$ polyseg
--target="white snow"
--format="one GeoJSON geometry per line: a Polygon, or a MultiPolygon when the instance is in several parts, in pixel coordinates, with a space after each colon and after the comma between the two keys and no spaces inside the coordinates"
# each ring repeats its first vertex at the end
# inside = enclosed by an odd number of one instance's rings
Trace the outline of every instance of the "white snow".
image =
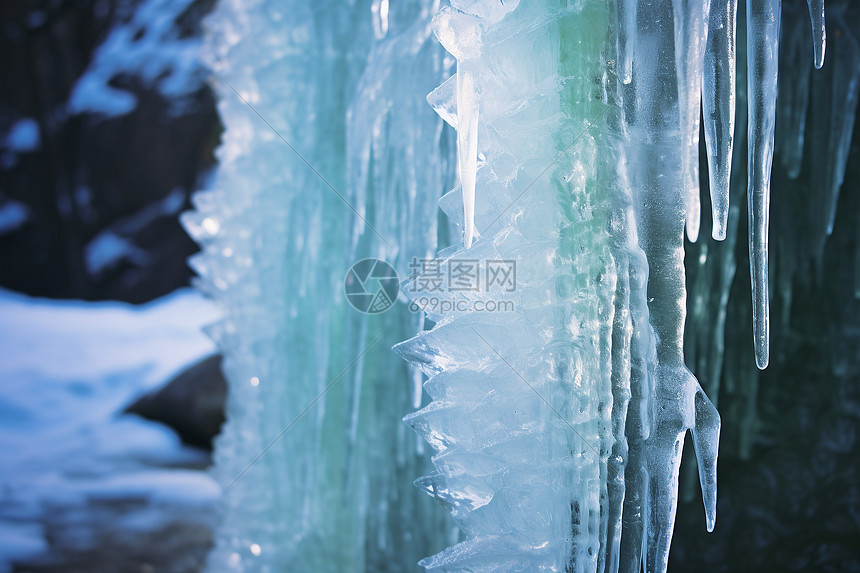
{"type": "Polygon", "coordinates": [[[20,523],[0,521],[0,571],[7,571],[8,564],[4,563],[4,559],[22,559],[47,551],[47,545],[43,537],[42,527],[38,524],[24,522],[20,523]]]}
{"type": "Polygon", "coordinates": [[[0,236],[14,232],[27,222],[30,216],[28,208],[22,203],[18,201],[10,200],[0,204],[0,236]]]}
{"type": "Polygon", "coordinates": [[[111,80],[120,75],[134,76],[148,86],[154,87],[166,98],[180,104],[183,97],[197,90],[203,83],[202,69],[197,57],[201,41],[198,37],[181,37],[175,22],[191,4],[193,0],[145,0],[137,8],[133,16],[128,22],[115,26],[106,39],[98,48],[87,70],[79,79],[72,92],[68,105],[71,114],[89,113],[120,117],[136,108],[137,100],[133,93],[109,85],[111,80]]]}
{"type": "Polygon", "coordinates": [[[0,571],[8,570],[12,561],[46,550],[42,527],[48,508],[82,508],[90,499],[144,498],[153,514],[129,517],[156,526],[159,513],[154,506],[210,507],[219,494],[218,487],[204,471],[175,468],[182,465],[199,465],[206,459],[203,453],[183,446],[169,428],[120,413],[136,396],[161,384],[189,364],[213,352],[215,346],[200,330],[220,317],[213,304],[191,290],[183,290],[142,306],[113,302],[48,301],[0,290],[0,453],[0,571]]]}
{"type": "Polygon", "coordinates": [[[145,265],[149,259],[148,254],[144,250],[137,247],[130,241],[107,229],[96,236],[85,248],[85,261],[89,275],[97,275],[108,269],[113,268],[123,260],[127,260],[137,265],[145,265]]]}
{"type": "Polygon", "coordinates": [[[104,271],[114,267],[124,260],[139,266],[149,263],[149,256],[146,251],[138,247],[130,240],[126,236],[136,233],[161,217],[176,215],[184,205],[185,193],[181,188],[177,188],[162,199],[149,204],[130,216],[120,219],[94,237],[85,247],[85,261],[89,275],[97,276],[104,271]]]}
{"type": "Polygon", "coordinates": [[[13,124],[6,136],[5,141],[5,147],[9,150],[19,153],[31,152],[37,150],[41,143],[38,123],[33,118],[22,118],[13,124]]]}

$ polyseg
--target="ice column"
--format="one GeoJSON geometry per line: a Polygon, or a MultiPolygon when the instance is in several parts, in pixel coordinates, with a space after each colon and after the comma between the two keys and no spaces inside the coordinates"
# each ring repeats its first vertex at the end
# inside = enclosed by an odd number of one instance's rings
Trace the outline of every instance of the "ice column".
{"type": "MultiPolygon", "coordinates": [[[[474,215],[480,238],[441,251],[437,263],[443,277],[469,260],[488,266],[495,261],[516,262],[516,288],[509,291],[480,290],[454,296],[467,304],[450,311],[428,310],[436,326],[395,347],[401,355],[424,370],[432,403],[405,419],[436,451],[434,473],[418,480],[417,485],[449,506],[466,539],[421,563],[430,571],[639,571],[644,562],[649,571],[665,571],[677,499],[678,469],[685,431],[693,429],[709,529],[714,525],[719,416],[683,362],[684,298],[683,233],[691,187],[699,181],[691,151],[698,146],[698,111],[705,46],[705,10],[695,6],[672,20],[672,2],[639,7],[639,30],[619,41],[611,8],[598,0],[566,6],[555,3],[456,2],[437,17],[434,27],[446,48],[458,57],[458,79],[444,83],[429,100],[459,130],[472,130],[458,107],[479,93],[476,154],[483,159],[476,172],[474,215]],[[615,76],[606,56],[633,39],[637,50],[656,55],[646,65],[633,58],[630,79],[615,76]],[[478,312],[474,303],[511,302],[510,312],[478,312]],[[696,54],[690,62],[679,55],[689,48],[696,54]]],[[[442,208],[467,229],[472,190],[463,185],[442,199],[442,208]]],[[[429,297],[420,277],[406,286],[418,302],[429,297]]]]}
{"type": "Polygon", "coordinates": [[[747,0],[748,84],[748,202],[750,270],[752,285],[753,309],[753,338],[757,367],[764,369],[769,361],[770,319],[768,268],[768,247],[771,169],[772,165],[778,70],[779,27],[781,16],[781,0],[766,0],[762,2],[747,0]]]}
{"type": "MultiPolygon", "coordinates": [[[[725,240],[729,214],[730,178],[734,138],[736,90],[736,32],[737,0],[713,0],[709,7],[707,41],[704,59],[704,76],[702,90],[702,101],[705,139],[707,144],[711,202],[712,206],[712,237],[717,240],[725,240]]],[[[698,145],[698,133],[696,133],[696,142],[698,145]]]]}
{"type": "Polygon", "coordinates": [[[452,534],[441,507],[415,493],[410,481],[429,466],[422,445],[399,420],[415,404],[408,388],[409,368],[390,354],[389,346],[419,328],[419,318],[401,306],[381,316],[363,316],[345,304],[343,275],[359,257],[384,257],[405,274],[410,256],[422,257],[435,250],[437,195],[454,178],[447,152],[454,145],[442,122],[422,99],[444,76],[443,50],[431,35],[430,20],[439,7],[433,3],[401,2],[373,11],[371,2],[221,2],[209,20],[208,52],[225,132],[217,153],[220,165],[209,190],[195,195],[195,210],[185,215],[184,222],[203,250],[191,261],[201,278],[197,284],[225,308],[227,319],[209,330],[221,348],[230,389],[226,424],[216,443],[214,473],[224,488],[222,522],[208,561],[210,571],[313,571],[317,572],[414,571],[419,558],[444,546],[452,534]]]}

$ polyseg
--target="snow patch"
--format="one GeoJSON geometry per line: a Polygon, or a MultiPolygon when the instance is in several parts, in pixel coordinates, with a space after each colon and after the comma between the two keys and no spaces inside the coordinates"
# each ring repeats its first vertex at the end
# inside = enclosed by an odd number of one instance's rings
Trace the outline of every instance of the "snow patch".
{"type": "Polygon", "coordinates": [[[8,150],[18,153],[23,153],[35,151],[40,147],[41,141],[38,123],[33,118],[22,118],[14,123],[5,138],[4,145],[8,150]]]}
{"type": "Polygon", "coordinates": [[[184,367],[216,351],[213,344],[200,329],[221,317],[212,303],[193,291],[183,290],[141,306],[115,302],[57,301],[33,298],[0,289],[0,347],[4,348],[0,368],[0,511],[0,573],[13,562],[47,549],[40,529],[50,513],[60,508],[82,510],[95,498],[141,498],[151,507],[209,508],[219,494],[217,484],[203,471],[176,468],[180,466],[202,466],[206,460],[205,454],[183,446],[175,434],[164,426],[120,413],[135,397],[164,383],[184,367]]]}
{"type": "Polygon", "coordinates": [[[7,561],[24,559],[45,552],[47,548],[42,528],[39,524],[27,523],[21,523],[0,520],[0,573],[7,573],[11,571],[11,564],[7,561]]]}
{"type": "Polygon", "coordinates": [[[116,26],[96,52],[88,68],[75,85],[68,103],[68,109],[71,114],[91,113],[111,117],[124,115],[135,109],[138,101],[134,94],[110,85],[110,81],[122,75],[138,77],[145,85],[156,88],[165,98],[181,105],[181,99],[202,87],[204,79],[198,57],[201,39],[193,37],[182,37],[176,25],[177,20],[189,7],[194,0],[144,0],[129,21],[116,26]]]}
{"type": "Polygon", "coordinates": [[[137,247],[128,240],[117,235],[110,230],[106,230],[95,237],[85,248],[85,261],[89,275],[100,275],[103,271],[113,268],[125,260],[139,266],[145,265],[149,260],[149,255],[143,250],[137,247]]]}
{"type": "Polygon", "coordinates": [[[149,256],[146,251],[136,246],[126,236],[137,233],[161,217],[176,215],[181,209],[185,201],[185,192],[181,189],[177,188],[164,198],[148,205],[132,215],[116,221],[110,228],[101,232],[88,243],[85,248],[85,261],[89,275],[96,276],[124,261],[140,266],[146,265],[149,261],[149,256]]]}
{"type": "Polygon", "coordinates": [[[30,211],[23,203],[13,200],[8,200],[0,205],[0,236],[6,235],[18,230],[30,219],[30,211]]]}

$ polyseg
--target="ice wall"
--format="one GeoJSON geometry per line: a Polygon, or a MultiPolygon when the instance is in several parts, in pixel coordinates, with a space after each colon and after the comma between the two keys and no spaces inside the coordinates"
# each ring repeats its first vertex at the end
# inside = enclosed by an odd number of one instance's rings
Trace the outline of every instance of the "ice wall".
{"type": "MultiPolygon", "coordinates": [[[[495,4],[472,4],[442,11],[434,24],[441,43],[458,58],[458,75],[466,68],[470,77],[465,85],[478,95],[477,151],[484,160],[477,172],[474,225],[482,237],[470,247],[467,221],[464,246],[442,252],[442,267],[463,259],[509,259],[517,261],[516,312],[505,316],[470,313],[441,315],[435,328],[399,345],[396,350],[428,373],[426,387],[434,402],[406,419],[436,450],[436,473],[418,481],[427,492],[448,504],[467,540],[423,562],[427,570],[637,571],[643,561],[649,570],[665,570],[673,525],[678,471],[685,432],[692,428],[700,464],[709,528],[714,526],[716,451],[720,418],[683,362],[684,286],[683,231],[692,181],[698,194],[698,173],[688,161],[692,113],[682,110],[675,61],[670,4],[641,12],[635,37],[641,49],[670,58],[633,59],[631,81],[617,78],[610,63],[617,44],[612,6],[596,1],[567,6],[554,2],[506,5],[507,15],[495,4]],[[528,70],[516,83],[508,80],[515,69],[528,70]]],[[[441,203],[452,216],[470,218],[462,144],[459,159],[465,209],[461,215],[453,200],[441,203]]],[[[457,130],[464,125],[456,94],[457,130]]]]}
{"type": "Polygon", "coordinates": [[[208,563],[211,571],[416,571],[419,558],[443,547],[456,533],[439,506],[417,495],[411,481],[427,469],[423,444],[399,419],[416,405],[407,365],[390,354],[390,346],[419,329],[420,317],[401,306],[381,316],[364,316],[345,305],[343,278],[352,262],[370,255],[386,259],[406,275],[409,257],[435,252],[437,219],[435,201],[453,177],[453,165],[444,149],[453,149],[452,133],[425,102],[425,95],[445,77],[444,52],[432,36],[429,21],[438,8],[434,3],[400,2],[382,11],[378,2],[223,2],[207,22],[209,57],[225,129],[218,155],[220,166],[210,190],[195,195],[195,209],[183,221],[203,249],[190,263],[200,275],[199,286],[227,310],[227,319],[209,329],[225,355],[224,367],[230,386],[227,422],[216,444],[215,475],[224,488],[223,521],[208,563]]]}
{"type": "MultiPolygon", "coordinates": [[[[690,249],[699,254],[690,337],[716,393],[722,371],[727,301],[734,274],[739,215],[737,203],[747,189],[751,302],[739,307],[751,313],[754,357],[740,385],[753,406],[738,422],[754,428],[755,365],[764,369],[770,360],[769,211],[775,123],[781,13],[780,1],[748,3],[742,10],[741,89],[736,88],[736,3],[619,2],[611,14],[603,2],[505,4],[455,1],[436,18],[436,35],[459,62],[448,100],[430,99],[441,115],[457,115],[459,187],[441,202],[444,210],[462,223],[464,243],[440,253],[439,265],[451,267],[461,259],[515,259],[521,268],[513,317],[450,313],[435,316],[437,327],[397,346],[398,351],[428,374],[427,390],[435,402],[405,419],[436,449],[436,473],[418,481],[427,492],[448,504],[467,540],[423,562],[432,571],[492,570],[665,571],[668,562],[685,432],[691,430],[709,531],[716,519],[716,462],[721,418],[685,364],[686,285],[683,234],[695,243],[700,227],[699,112],[704,105],[714,239],[730,239],[709,262],[707,243],[690,249]],[[746,128],[747,182],[732,181],[736,101],[747,106],[738,124],[746,128]],[[557,343],[567,354],[547,356],[557,343]],[[472,468],[461,459],[481,459],[472,468]]],[[[849,60],[830,109],[848,119],[846,126],[834,125],[820,161],[825,217],[814,214],[817,244],[822,244],[841,181],[856,102],[855,42],[842,22],[835,24],[849,60]]],[[[808,61],[821,68],[824,56],[823,6],[810,3],[814,35],[808,61]]],[[[786,147],[802,146],[805,100],[786,106],[796,121],[786,147]]],[[[779,284],[789,299],[795,273],[788,270],[779,284]]],[[[809,42],[808,33],[792,35],[792,46],[809,42]]],[[[800,261],[815,261],[816,252],[805,252],[800,261]]]]}
{"type": "MultiPolygon", "coordinates": [[[[428,571],[634,571],[665,571],[676,511],[684,436],[691,430],[708,529],[714,528],[720,418],[689,366],[715,399],[721,383],[747,398],[742,414],[731,419],[754,429],[756,369],[769,361],[769,196],[775,133],[790,175],[811,164],[826,200],[791,190],[798,212],[775,218],[778,298],[790,302],[793,278],[813,268],[832,223],[856,106],[858,71],[855,14],[846,3],[829,5],[826,62],[818,73],[793,67],[776,107],[779,22],[787,52],[820,66],[825,55],[820,3],[810,2],[814,40],[810,47],[809,14],[781,16],[778,0],[745,5],[660,0],[494,1],[321,3],[222,2],[210,20],[209,52],[225,130],[214,188],[199,195],[184,222],[204,249],[193,261],[203,289],[226,307],[228,318],[210,330],[223,350],[231,391],[227,425],[216,447],[216,473],[224,487],[224,521],[209,563],[211,570],[404,571],[420,562],[428,571]],[[377,256],[395,265],[415,300],[432,293],[407,263],[437,253],[441,276],[460,260],[516,262],[516,289],[459,293],[461,302],[511,302],[509,312],[410,312],[402,305],[380,316],[361,315],[346,307],[340,289],[345,270],[358,259],[377,256]],[[735,244],[749,244],[752,296],[728,303],[737,266],[735,244]],[[699,130],[705,131],[710,189],[700,192],[699,130]],[[745,352],[723,344],[751,326],[755,337],[745,352]],[[457,178],[439,204],[453,224],[454,240],[437,223],[436,200],[457,178]],[[405,421],[433,448],[432,467],[423,447],[396,419],[415,408],[405,421]],[[750,240],[739,242],[745,188],[750,240]],[[461,533],[451,530],[434,500],[449,508],[461,533]],[[802,164],[805,136],[819,141],[802,164]],[[413,368],[392,358],[385,349],[394,347],[413,368]],[[431,498],[419,498],[408,483],[421,474],[415,484],[431,498]],[[711,217],[700,217],[701,205],[711,203],[711,217]]],[[[731,450],[750,451],[745,437],[731,450]]]]}
{"type": "MultiPolygon", "coordinates": [[[[627,449],[614,438],[624,436],[626,408],[611,405],[633,399],[639,409],[644,378],[617,377],[611,362],[632,363],[629,338],[614,351],[615,332],[647,324],[644,294],[628,284],[645,280],[644,257],[635,245],[628,200],[615,196],[619,150],[604,122],[590,129],[593,119],[606,116],[606,102],[615,97],[615,83],[602,60],[611,14],[606,3],[590,2],[581,11],[548,3],[459,6],[471,13],[443,9],[434,26],[444,46],[458,57],[458,74],[468,69],[470,89],[478,96],[477,149],[484,161],[477,172],[474,225],[481,237],[470,247],[456,246],[440,254],[443,269],[461,259],[514,260],[518,268],[515,293],[477,293],[473,296],[503,297],[516,305],[514,313],[467,313],[438,316],[435,328],[397,346],[398,353],[422,367],[430,379],[424,385],[434,402],[405,419],[434,446],[436,472],[418,480],[419,487],[450,506],[466,540],[421,563],[429,571],[592,570],[612,556],[605,541],[619,542],[624,464],[610,463],[614,448],[627,449]],[[608,232],[611,220],[628,230],[630,237],[614,237],[608,232]],[[528,69],[513,82],[508,74],[528,69]]],[[[450,216],[463,223],[458,188],[441,203],[450,216]]],[[[458,94],[456,104],[458,130],[465,125],[458,94]]],[[[461,147],[459,162],[462,180],[465,163],[461,147]]]]}

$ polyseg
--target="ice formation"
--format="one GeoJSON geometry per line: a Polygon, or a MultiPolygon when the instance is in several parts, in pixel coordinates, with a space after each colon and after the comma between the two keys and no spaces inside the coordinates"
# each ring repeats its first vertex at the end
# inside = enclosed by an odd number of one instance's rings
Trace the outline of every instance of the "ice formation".
{"type": "MultiPolygon", "coordinates": [[[[780,296],[791,300],[791,276],[819,256],[833,219],[856,107],[860,56],[846,3],[829,5],[826,62],[818,73],[795,66],[777,103],[779,44],[820,68],[826,54],[822,2],[811,0],[802,25],[791,7],[780,39],[780,2],[606,0],[452,0],[449,7],[428,1],[290,2],[222,0],[209,22],[209,52],[225,130],[214,188],[198,195],[184,222],[204,249],[193,261],[203,289],[226,307],[229,318],[210,329],[223,350],[231,390],[227,424],[217,446],[217,475],[225,487],[224,522],[209,562],[212,570],[410,571],[419,557],[449,547],[420,563],[433,571],[666,571],[677,500],[684,435],[691,431],[709,531],[716,520],[716,466],[721,418],[685,360],[714,397],[721,377],[754,396],[755,368],[723,359],[728,310],[744,191],[748,197],[752,298],[737,307],[753,315],[755,364],[763,368],[769,360],[769,195],[775,131],[790,176],[800,172],[807,109],[829,129],[827,145],[808,151],[825,199],[799,217],[809,240],[781,239],[776,248],[804,256],[779,258],[780,296]],[[382,316],[361,316],[345,306],[339,283],[352,262],[368,257],[385,258],[407,277],[410,257],[431,257],[450,229],[437,223],[436,194],[455,183],[460,183],[438,202],[464,239],[436,254],[441,275],[463,260],[516,262],[516,288],[459,293],[457,301],[511,303],[513,312],[428,311],[429,322],[401,306],[382,316]],[[708,154],[711,217],[700,218],[699,132],[703,127],[708,154]],[[452,533],[435,503],[414,497],[409,481],[423,472],[415,484],[450,510],[461,534],[452,533]],[[396,418],[416,407],[405,419],[434,449],[432,461],[396,418]],[[715,240],[688,245],[690,276],[685,271],[684,234],[693,242],[708,225],[715,240]],[[386,355],[386,346],[418,333],[395,347],[415,371],[386,355]]],[[[431,296],[427,282],[413,274],[405,289],[417,300],[431,296]]]]}
{"type": "Polygon", "coordinates": [[[460,259],[515,259],[519,278],[513,298],[517,312],[511,316],[470,314],[439,316],[436,327],[396,347],[429,375],[426,387],[434,402],[406,419],[438,452],[434,459],[437,472],[419,482],[433,495],[449,504],[466,540],[423,562],[427,570],[638,571],[643,560],[651,572],[665,569],[674,518],[677,478],[684,435],[691,428],[700,468],[709,530],[715,520],[716,454],[720,418],[683,361],[684,294],[683,239],[685,215],[698,207],[698,112],[705,41],[690,26],[703,25],[703,12],[671,29],[672,4],[637,9],[637,30],[622,42],[655,57],[632,58],[632,76],[617,78],[609,61],[616,45],[612,6],[598,1],[571,5],[505,5],[506,15],[494,4],[455,5],[439,14],[435,27],[444,46],[459,57],[458,41],[472,42],[480,29],[480,56],[471,55],[472,82],[480,87],[478,149],[484,158],[478,177],[475,224],[483,237],[471,247],[444,252],[442,266],[460,259]],[[694,44],[698,58],[684,59],[673,46],[694,44]],[[510,68],[530,70],[519,82],[509,82],[510,68]]]}
{"type": "Polygon", "coordinates": [[[227,318],[209,330],[225,353],[224,371],[230,382],[228,420],[216,445],[216,476],[225,488],[222,526],[208,564],[211,571],[401,571],[413,569],[420,558],[447,545],[456,534],[441,507],[417,494],[411,482],[428,468],[423,443],[399,419],[420,404],[420,383],[416,405],[407,365],[391,354],[389,346],[420,329],[420,317],[401,306],[382,315],[364,317],[346,305],[342,279],[353,262],[368,257],[384,258],[406,276],[410,256],[431,256],[436,248],[438,195],[453,179],[453,134],[426,103],[425,96],[450,72],[429,26],[437,5],[381,1],[346,6],[338,2],[222,2],[209,20],[209,55],[226,130],[218,154],[220,166],[211,189],[195,196],[195,209],[183,221],[203,249],[191,262],[202,278],[200,286],[227,309],[227,318]]]}
{"type": "MultiPolygon", "coordinates": [[[[471,313],[438,315],[435,328],[399,345],[397,351],[428,374],[427,390],[434,402],[405,419],[436,449],[435,472],[418,483],[448,505],[467,539],[422,563],[428,571],[640,571],[666,571],[677,502],[680,464],[686,430],[692,433],[708,531],[716,520],[716,465],[721,417],[683,361],[687,301],[683,233],[694,243],[699,235],[699,111],[704,104],[712,204],[712,235],[725,240],[729,223],[735,104],[737,3],[619,2],[615,12],[604,2],[507,4],[453,1],[434,21],[438,38],[458,60],[455,103],[439,106],[444,115],[457,114],[458,145],[463,216],[464,245],[439,253],[442,267],[463,259],[514,259],[522,276],[513,299],[519,316],[502,319],[471,313]],[[471,165],[478,153],[483,159],[476,190],[471,165]],[[466,101],[470,123],[464,128],[458,107],[466,101]],[[483,238],[472,247],[473,227],[483,238]],[[512,81],[513,69],[528,70],[512,81]]],[[[780,1],[746,4],[749,242],[754,350],[757,367],[765,368],[769,360],[768,230],[778,69],[780,1]]],[[[820,68],[824,52],[821,4],[811,5],[815,65],[820,68]]],[[[851,111],[857,106],[850,89],[842,101],[851,111]]]]}

